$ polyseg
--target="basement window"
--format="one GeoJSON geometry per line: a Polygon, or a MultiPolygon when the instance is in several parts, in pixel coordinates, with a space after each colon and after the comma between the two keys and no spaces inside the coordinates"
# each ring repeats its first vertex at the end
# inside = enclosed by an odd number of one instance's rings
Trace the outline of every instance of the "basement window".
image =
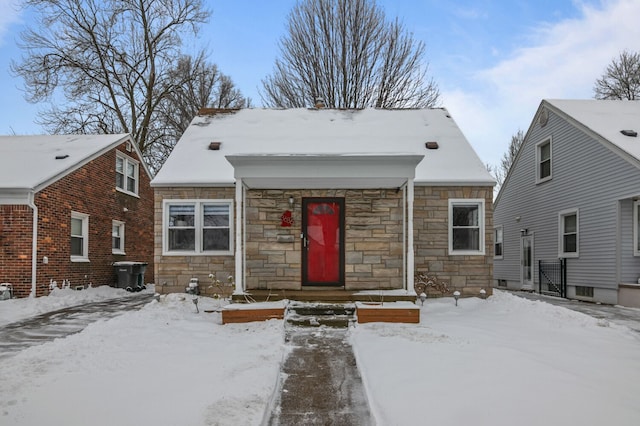
{"type": "Polygon", "coordinates": [[[594,294],[594,288],[591,286],[576,286],[575,288],[577,298],[578,297],[582,297],[593,298],[594,294]]]}

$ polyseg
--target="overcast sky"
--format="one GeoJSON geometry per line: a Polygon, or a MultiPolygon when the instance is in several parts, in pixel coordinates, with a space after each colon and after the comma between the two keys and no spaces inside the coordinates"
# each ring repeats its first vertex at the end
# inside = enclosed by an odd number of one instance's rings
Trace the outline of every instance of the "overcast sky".
{"type": "MultiPolygon", "coordinates": [[[[613,58],[623,50],[640,51],[640,0],[470,0],[452,1],[430,0],[378,0],[389,18],[399,17],[415,38],[426,42],[430,73],[439,85],[442,93],[442,105],[449,110],[484,163],[497,164],[517,129],[526,131],[541,100],[547,98],[593,98],[593,84],[613,58]]],[[[207,3],[213,12],[211,21],[189,48],[208,47],[212,59],[259,108],[262,104],[258,91],[262,80],[272,71],[274,59],[278,56],[278,39],[283,36],[287,15],[297,0],[211,0],[207,3]]],[[[19,134],[42,133],[42,129],[33,122],[39,106],[25,103],[21,90],[23,81],[9,74],[9,62],[20,58],[21,53],[17,46],[19,32],[28,21],[28,15],[14,7],[18,0],[0,0],[0,106],[0,134],[19,134]]]]}

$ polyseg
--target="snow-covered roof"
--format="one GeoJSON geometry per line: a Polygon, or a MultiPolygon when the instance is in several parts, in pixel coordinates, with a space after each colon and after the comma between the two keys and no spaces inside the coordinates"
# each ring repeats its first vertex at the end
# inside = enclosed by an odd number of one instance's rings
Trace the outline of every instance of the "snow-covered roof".
{"type": "Polygon", "coordinates": [[[4,190],[37,191],[80,167],[109,149],[129,139],[129,134],[115,134],[113,135],[42,135],[20,136],[0,136],[0,191],[4,190]]]}
{"type": "Polygon", "coordinates": [[[347,157],[363,159],[367,156],[379,160],[386,157],[393,163],[400,156],[424,156],[415,169],[415,182],[426,184],[494,185],[493,179],[446,109],[410,109],[396,110],[366,109],[362,110],[302,109],[245,109],[232,113],[196,116],[152,182],[152,186],[221,186],[234,184],[234,168],[228,159],[236,161],[244,156],[258,162],[263,157],[266,163],[274,163],[275,159],[289,157],[291,162],[300,159],[304,161],[335,159],[337,164],[349,164],[347,157]],[[425,142],[437,142],[439,149],[426,149],[425,142]],[[219,150],[209,150],[210,142],[221,142],[219,150]]]}
{"type": "Polygon", "coordinates": [[[623,100],[559,100],[555,99],[544,101],[572,118],[601,137],[626,153],[640,160],[640,137],[632,137],[622,134],[621,130],[630,130],[640,133],[640,102],[623,100]]]}

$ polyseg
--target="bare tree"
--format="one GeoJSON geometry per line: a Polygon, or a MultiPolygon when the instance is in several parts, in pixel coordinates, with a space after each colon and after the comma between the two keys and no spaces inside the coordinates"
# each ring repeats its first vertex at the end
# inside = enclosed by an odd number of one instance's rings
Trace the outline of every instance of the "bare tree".
{"type": "Polygon", "coordinates": [[[280,40],[281,59],[276,59],[274,73],[263,80],[262,100],[266,105],[274,107],[306,107],[314,105],[317,98],[321,98],[326,106],[334,108],[361,108],[369,106],[383,108],[434,107],[439,103],[439,90],[435,82],[427,76],[428,64],[424,59],[425,47],[424,42],[416,41],[398,20],[388,21],[382,9],[376,5],[375,0],[303,0],[296,5],[288,17],[288,34],[280,40]]]}
{"type": "Polygon", "coordinates": [[[12,63],[12,72],[24,78],[27,100],[34,102],[50,101],[52,106],[40,114],[39,121],[48,131],[56,133],[131,133],[150,165],[156,165],[153,153],[156,146],[165,142],[164,126],[158,126],[158,111],[164,100],[192,76],[179,75],[183,80],[175,81],[174,64],[179,55],[183,37],[193,35],[200,25],[208,20],[210,13],[203,8],[202,0],[25,0],[26,6],[35,9],[35,24],[21,35],[21,46],[25,54],[19,63],[12,63]],[[65,99],[61,106],[55,106],[54,101],[65,99]]]}
{"type": "Polygon", "coordinates": [[[600,99],[640,100],[640,53],[625,51],[621,52],[618,58],[614,58],[607,67],[602,77],[596,80],[594,88],[595,98],[600,99]]]}
{"type": "Polygon", "coordinates": [[[502,185],[511,167],[524,140],[524,132],[520,129],[511,137],[511,141],[507,150],[503,155],[498,166],[494,167],[487,165],[488,170],[492,173],[497,182],[496,189],[499,189],[502,185]]]}
{"type": "Polygon", "coordinates": [[[199,110],[204,107],[224,109],[232,109],[247,108],[251,106],[251,100],[243,96],[240,90],[236,88],[230,77],[220,72],[217,65],[208,62],[202,53],[195,57],[186,55],[179,58],[175,66],[170,72],[170,80],[177,82],[175,87],[160,103],[158,112],[159,116],[158,122],[163,126],[162,133],[166,136],[158,140],[153,152],[149,153],[150,161],[156,169],[162,164],[199,110]]]}

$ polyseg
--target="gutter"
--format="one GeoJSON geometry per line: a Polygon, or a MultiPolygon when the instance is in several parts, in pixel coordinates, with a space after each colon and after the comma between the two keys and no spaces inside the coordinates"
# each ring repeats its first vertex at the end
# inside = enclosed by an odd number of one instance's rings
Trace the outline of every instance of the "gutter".
{"type": "Polygon", "coordinates": [[[35,203],[34,198],[34,192],[30,192],[28,198],[28,204],[32,209],[33,213],[32,234],[32,255],[31,278],[31,287],[32,285],[30,297],[36,298],[37,266],[37,256],[38,240],[37,242],[38,234],[38,209],[35,203]]]}

